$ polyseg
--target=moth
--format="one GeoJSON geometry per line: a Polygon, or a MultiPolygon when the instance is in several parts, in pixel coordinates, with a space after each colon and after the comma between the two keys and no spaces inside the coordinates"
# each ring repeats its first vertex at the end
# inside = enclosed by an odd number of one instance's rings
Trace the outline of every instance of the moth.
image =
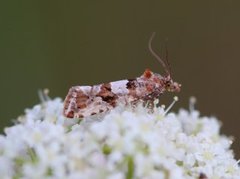
{"type": "Polygon", "coordinates": [[[171,77],[170,66],[167,60],[163,61],[152,49],[152,40],[155,34],[153,34],[150,39],[148,45],[149,49],[152,54],[161,64],[164,67],[166,74],[162,76],[147,69],[144,72],[141,76],[133,79],[128,79],[106,83],[90,86],[74,86],[70,88],[64,102],[64,106],[63,113],[65,117],[70,118],[82,118],[106,112],[116,107],[117,105],[122,104],[128,105],[135,104],[141,101],[153,101],[166,91],[173,92],[180,92],[181,84],[173,81],[171,77]]]}

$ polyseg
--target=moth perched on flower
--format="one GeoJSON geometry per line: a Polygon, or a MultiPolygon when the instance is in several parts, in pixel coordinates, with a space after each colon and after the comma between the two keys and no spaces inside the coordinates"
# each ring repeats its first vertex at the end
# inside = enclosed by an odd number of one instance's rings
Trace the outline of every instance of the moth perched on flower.
{"type": "Polygon", "coordinates": [[[63,113],[66,117],[71,118],[82,118],[101,113],[111,110],[119,104],[135,104],[141,101],[153,101],[166,91],[173,92],[179,92],[181,85],[178,83],[173,81],[171,77],[170,67],[168,61],[163,61],[152,49],[151,45],[154,34],[153,34],[149,41],[149,50],[157,60],[161,63],[167,73],[163,76],[159,75],[161,74],[153,73],[151,70],[147,69],[145,71],[141,76],[134,79],[122,80],[113,82],[90,86],[77,86],[71,87],[65,99],[64,104],[64,109],[63,113]]]}

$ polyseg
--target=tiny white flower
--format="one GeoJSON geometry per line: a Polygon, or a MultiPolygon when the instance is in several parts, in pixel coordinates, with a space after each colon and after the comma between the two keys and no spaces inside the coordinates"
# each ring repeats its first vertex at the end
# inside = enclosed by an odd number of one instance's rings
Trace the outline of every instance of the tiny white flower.
{"type": "Polygon", "coordinates": [[[25,111],[25,115],[18,118],[18,123],[5,129],[5,135],[0,135],[0,171],[1,178],[65,178],[69,179],[88,178],[95,178],[120,179],[127,178],[162,179],[166,178],[175,179],[192,179],[199,178],[200,174],[204,174],[209,178],[231,178],[236,179],[240,178],[240,169],[231,149],[232,139],[220,134],[221,123],[216,118],[210,117],[200,117],[200,113],[191,107],[191,111],[181,110],[177,113],[167,113],[169,108],[165,110],[161,107],[154,107],[153,112],[139,104],[134,108],[123,106],[119,106],[106,114],[98,117],[94,116],[79,121],[78,119],[66,119],[62,114],[63,104],[60,98],[48,100],[25,111]]]}

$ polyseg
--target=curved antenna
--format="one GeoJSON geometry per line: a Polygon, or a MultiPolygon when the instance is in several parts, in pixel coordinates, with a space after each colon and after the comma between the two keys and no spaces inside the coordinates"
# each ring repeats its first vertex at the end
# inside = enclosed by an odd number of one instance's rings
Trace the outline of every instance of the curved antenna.
{"type": "Polygon", "coordinates": [[[166,52],[164,53],[166,53],[165,58],[166,59],[165,62],[167,66],[170,76],[172,76],[172,72],[171,67],[168,56],[168,39],[166,39],[165,42],[165,48],[166,52]]]}
{"type": "Polygon", "coordinates": [[[168,75],[169,74],[170,74],[168,66],[157,54],[153,51],[152,46],[152,41],[155,35],[155,33],[154,31],[151,37],[150,37],[148,46],[151,53],[161,64],[164,68],[164,69],[168,75]]]}

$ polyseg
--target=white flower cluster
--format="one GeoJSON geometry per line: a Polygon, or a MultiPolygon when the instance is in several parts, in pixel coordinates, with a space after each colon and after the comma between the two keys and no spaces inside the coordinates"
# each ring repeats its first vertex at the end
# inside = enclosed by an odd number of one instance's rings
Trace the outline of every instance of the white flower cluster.
{"type": "Polygon", "coordinates": [[[34,179],[50,178],[63,179],[150,179],[240,179],[240,169],[236,161],[230,148],[232,141],[219,133],[220,125],[216,118],[208,117],[199,117],[199,112],[194,110],[190,111],[182,110],[177,114],[173,113],[166,114],[163,108],[157,107],[151,112],[142,106],[132,109],[129,107],[118,107],[101,117],[94,117],[85,119],[81,121],[76,119],[67,119],[62,116],[63,102],[59,99],[54,99],[35,106],[31,109],[26,110],[26,114],[18,118],[18,123],[11,127],[5,128],[5,135],[0,135],[0,178],[5,179],[15,178],[34,179]]]}

